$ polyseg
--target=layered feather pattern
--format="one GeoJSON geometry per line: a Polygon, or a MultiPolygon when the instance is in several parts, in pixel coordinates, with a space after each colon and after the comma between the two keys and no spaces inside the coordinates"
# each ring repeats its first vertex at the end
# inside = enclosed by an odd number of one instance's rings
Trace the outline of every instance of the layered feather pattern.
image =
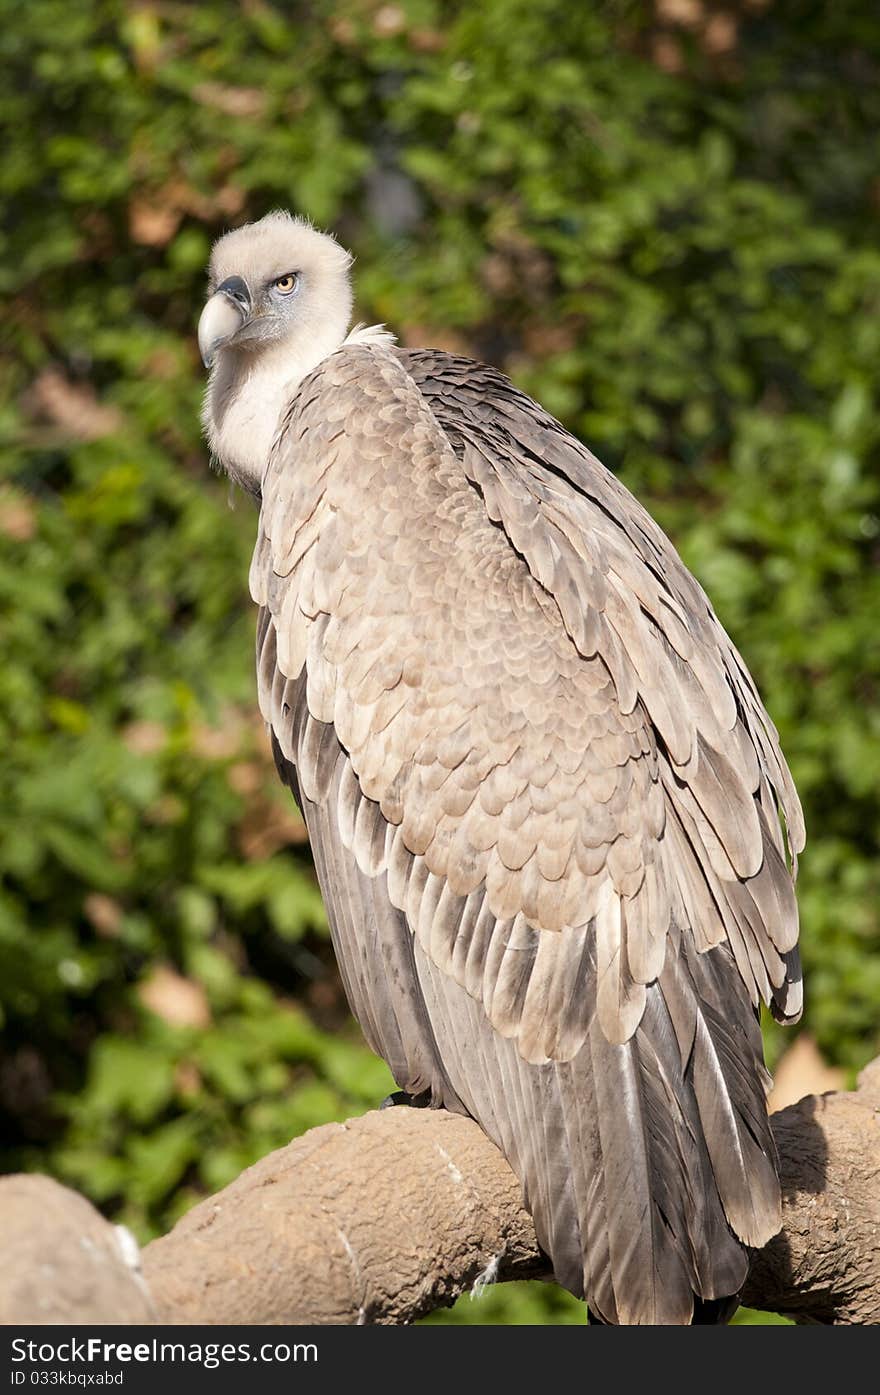
{"type": "Polygon", "coordinates": [[[707,599],[653,521],[586,450],[497,373],[464,360],[367,344],[344,347],[304,381],[282,424],[266,476],[250,586],[261,611],[258,644],[259,695],[282,772],[304,807],[346,990],[367,1037],[405,1089],[474,1115],[516,1168],[556,1275],[612,1322],[688,1322],[696,1296],[719,1299],[736,1292],[746,1272],[745,1245],[761,1245],[779,1226],[779,1200],[755,1007],[762,995],[784,1019],[800,1011],[792,860],[804,842],[799,805],[770,720],[707,599]]]}

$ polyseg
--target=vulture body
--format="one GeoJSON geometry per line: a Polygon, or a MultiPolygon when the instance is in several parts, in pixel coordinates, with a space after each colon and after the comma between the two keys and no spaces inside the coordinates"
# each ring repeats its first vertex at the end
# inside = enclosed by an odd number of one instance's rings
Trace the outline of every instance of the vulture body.
{"type": "Polygon", "coordinates": [[[761,998],[786,1022],[802,1009],[793,877],[804,834],[799,802],[776,735],[742,660],[668,539],[625,488],[564,428],[493,369],[440,351],[404,351],[382,330],[349,330],[348,258],[333,240],[279,213],[221,238],[212,257],[212,290],[199,330],[211,373],[204,418],[215,454],[262,505],[249,584],[258,609],[257,688],[279,772],[303,809],[346,994],[365,1035],[406,1093],[473,1116],[510,1160],[557,1278],[606,1322],[681,1324],[729,1315],[748,1269],[748,1253],[779,1230],[780,1200],[758,1015],[761,998]]]}

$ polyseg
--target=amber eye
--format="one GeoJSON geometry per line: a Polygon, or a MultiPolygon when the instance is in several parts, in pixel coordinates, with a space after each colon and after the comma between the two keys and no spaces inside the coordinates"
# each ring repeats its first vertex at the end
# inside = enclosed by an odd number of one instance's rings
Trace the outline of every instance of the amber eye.
{"type": "Polygon", "coordinates": [[[276,279],[274,283],[275,289],[281,293],[286,295],[291,293],[295,287],[297,280],[296,274],[292,273],[288,273],[276,279]]]}

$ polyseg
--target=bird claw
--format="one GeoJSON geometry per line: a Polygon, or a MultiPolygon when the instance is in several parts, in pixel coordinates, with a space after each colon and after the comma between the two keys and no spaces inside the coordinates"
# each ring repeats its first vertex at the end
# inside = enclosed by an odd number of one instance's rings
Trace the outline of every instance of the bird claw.
{"type": "Polygon", "coordinates": [[[429,1089],[417,1095],[410,1095],[403,1091],[394,1092],[383,1099],[377,1108],[382,1109],[403,1106],[413,1108],[425,1108],[430,1106],[431,1100],[431,1093],[429,1089]]]}

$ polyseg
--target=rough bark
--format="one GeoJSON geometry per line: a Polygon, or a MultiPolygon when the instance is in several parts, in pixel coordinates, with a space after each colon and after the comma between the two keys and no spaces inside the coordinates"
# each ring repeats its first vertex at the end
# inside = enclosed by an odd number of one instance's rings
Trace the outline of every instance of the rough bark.
{"type": "MultiPolygon", "coordinates": [[[[146,1247],[141,1261],[153,1308],[137,1273],[119,1252],[115,1232],[82,1199],[44,1178],[9,1178],[0,1184],[0,1222],[7,1249],[12,1225],[13,1260],[0,1268],[0,1322],[144,1322],[187,1323],[409,1323],[480,1282],[546,1275],[546,1266],[509,1165],[472,1121],[441,1112],[395,1108],[319,1128],[263,1159],[223,1191],[192,1209],[168,1235],[146,1247]]],[[[802,1322],[865,1324],[880,1322],[880,1058],[862,1074],[858,1092],[811,1096],[772,1117],[784,1189],[784,1229],[755,1259],[743,1300],[752,1306],[790,1314],[802,1322]]]]}
{"type": "Polygon", "coordinates": [[[800,1322],[871,1325],[880,1322],[880,1061],[879,1057],[860,1074],[857,1091],[811,1095],[773,1116],[773,1131],[779,1154],[784,1199],[783,1230],[754,1259],[742,1301],[752,1306],[785,1313],[800,1322]]]}
{"type": "Polygon", "coordinates": [[[498,1258],[506,1278],[531,1277],[546,1270],[530,1218],[522,1207],[518,1183],[505,1161],[473,1121],[441,1111],[394,1108],[318,1128],[260,1161],[220,1194],[189,1211],[169,1235],[146,1247],[144,1270],[166,1322],[231,1321],[285,1323],[405,1323],[451,1301],[498,1258]]]}
{"type": "Polygon", "coordinates": [[[0,1253],[0,1324],[85,1324],[114,1323],[141,1324],[156,1321],[156,1311],[139,1270],[137,1245],[130,1233],[104,1219],[86,1199],[46,1176],[15,1175],[0,1179],[0,1253]]]}

